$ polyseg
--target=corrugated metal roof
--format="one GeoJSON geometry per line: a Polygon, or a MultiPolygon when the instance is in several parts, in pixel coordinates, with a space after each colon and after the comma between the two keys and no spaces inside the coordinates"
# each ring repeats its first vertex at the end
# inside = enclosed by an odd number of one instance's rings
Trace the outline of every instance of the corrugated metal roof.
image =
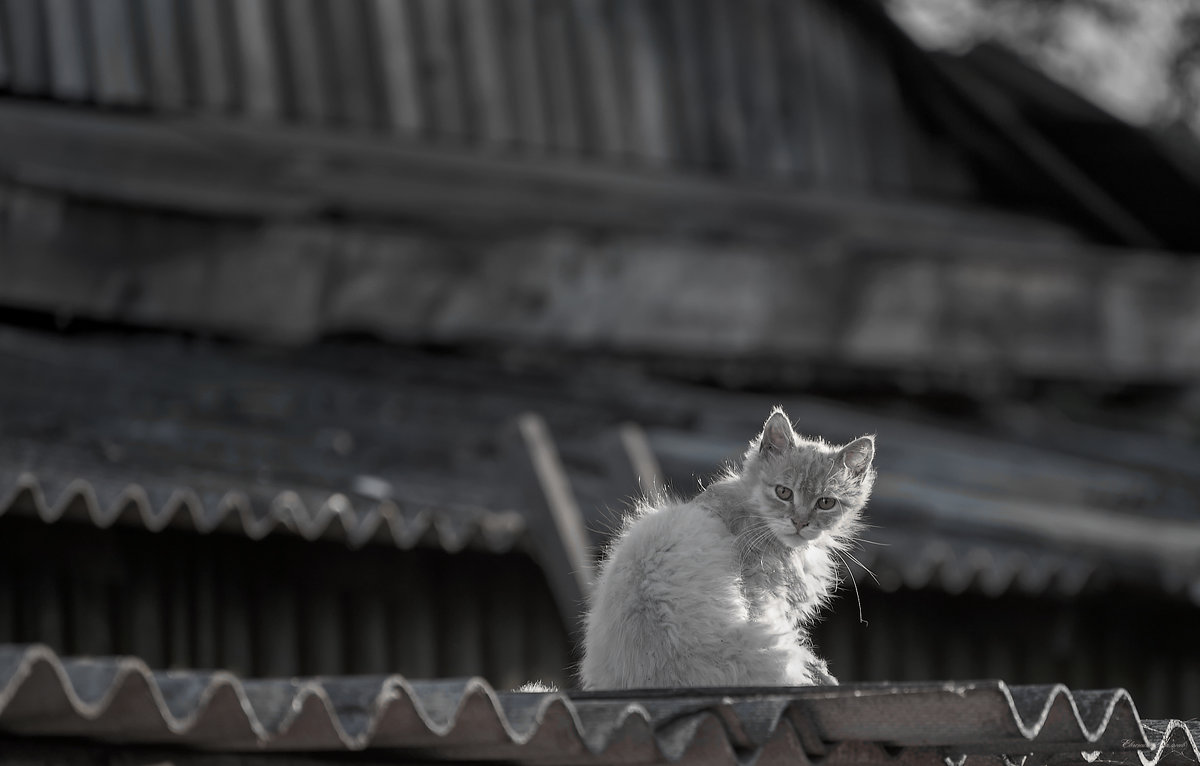
{"type": "Polygon", "coordinates": [[[243,681],[225,672],[152,672],[138,659],[61,659],[43,646],[0,646],[0,730],[17,735],[79,736],[120,743],[159,743],[226,751],[340,751],[384,748],[441,760],[501,760],[523,762],[673,762],[684,758],[723,763],[773,761],[964,763],[1033,753],[1038,763],[1200,763],[1200,723],[1172,721],[1141,722],[1132,701],[1124,690],[1072,692],[1061,686],[1010,687],[999,681],[857,685],[787,689],[656,690],[606,693],[503,693],[476,679],[408,680],[398,676],[243,681]]]}
{"type": "MultiPolygon", "coordinates": [[[[161,337],[95,333],[79,338],[0,327],[0,436],[0,514],[21,510],[48,520],[75,518],[100,526],[127,521],[154,529],[169,525],[234,531],[256,537],[278,529],[326,539],[503,551],[529,537],[530,547],[549,550],[545,491],[515,424],[528,411],[543,415],[595,546],[637,488],[640,469],[619,436],[620,423],[640,423],[645,448],[671,484],[684,492],[738,453],[774,398],[691,386],[611,363],[516,370],[504,360],[424,355],[376,346],[330,345],[292,354],[161,337]]],[[[866,432],[880,433],[880,478],[867,514],[874,528],[860,558],[875,571],[885,589],[934,587],[948,591],[1073,595],[1111,581],[1158,589],[1200,603],[1200,515],[1200,451],[1172,440],[1092,428],[1083,434],[1042,422],[1029,443],[885,415],[801,395],[783,401],[803,430],[841,440],[866,432]]]]}
{"type": "MultiPolygon", "coordinates": [[[[874,573],[874,578],[883,590],[937,588],[953,595],[973,590],[992,597],[1012,592],[1030,595],[1074,596],[1082,593],[1097,575],[1097,565],[1090,557],[1070,554],[1034,544],[1009,544],[942,532],[919,536],[911,532],[880,527],[868,535],[874,543],[862,546],[854,555],[874,573]]],[[[853,567],[851,573],[857,581],[871,577],[863,568],[853,567]]]]}
{"type": "Polygon", "coordinates": [[[7,471],[0,465],[0,513],[29,511],[48,523],[73,517],[104,528],[114,524],[138,524],[153,532],[172,527],[207,533],[217,530],[239,532],[255,540],[279,530],[299,535],[307,540],[330,539],[356,547],[372,542],[389,542],[406,550],[424,542],[454,553],[467,547],[506,553],[520,542],[527,525],[519,512],[478,509],[423,508],[406,514],[393,502],[354,502],[346,494],[310,494],[307,503],[297,491],[287,490],[255,496],[241,490],[216,491],[115,482],[93,482],[83,478],[72,478],[64,484],[53,479],[41,480],[35,473],[7,471]]]}

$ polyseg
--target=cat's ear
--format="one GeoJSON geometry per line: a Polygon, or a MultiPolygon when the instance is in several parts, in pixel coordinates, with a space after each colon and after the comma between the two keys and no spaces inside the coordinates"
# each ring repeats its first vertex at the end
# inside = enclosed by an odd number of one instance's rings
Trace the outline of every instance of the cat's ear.
{"type": "Polygon", "coordinates": [[[766,421],[759,439],[759,451],[763,453],[774,452],[779,452],[794,445],[797,437],[786,414],[780,409],[776,409],[766,421]]]}
{"type": "Polygon", "coordinates": [[[839,461],[851,475],[856,477],[863,475],[871,465],[875,451],[874,442],[874,436],[868,435],[859,438],[851,442],[841,449],[839,453],[839,461]]]}

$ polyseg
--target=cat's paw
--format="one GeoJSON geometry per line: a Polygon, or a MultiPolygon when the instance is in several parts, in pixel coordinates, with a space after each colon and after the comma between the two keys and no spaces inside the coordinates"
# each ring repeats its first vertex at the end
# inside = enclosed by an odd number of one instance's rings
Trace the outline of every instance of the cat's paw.
{"type": "Polygon", "coordinates": [[[523,684],[514,691],[528,693],[547,693],[560,691],[555,684],[548,684],[541,681],[531,681],[523,684]]]}
{"type": "Polygon", "coordinates": [[[829,672],[827,664],[824,660],[819,659],[815,659],[808,665],[807,669],[812,679],[814,685],[839,685],[838,680],[829,672]]]}

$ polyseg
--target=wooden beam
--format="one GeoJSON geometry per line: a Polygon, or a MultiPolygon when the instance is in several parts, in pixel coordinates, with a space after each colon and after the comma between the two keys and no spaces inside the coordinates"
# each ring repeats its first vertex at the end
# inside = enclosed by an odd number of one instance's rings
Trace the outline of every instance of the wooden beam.
{"type": "Polygon", "coordinates": [[[621,441],[643,493],[650,495],[666,488],[662,469],[645,432],[640,425],[634,422],[626,422],[621,425],[619,431],[621,441]]]}
{"type": "Polygon", "coordinates": [[[1200,337],[1181,329],[1200,325],[1200,263],[1179,256],[1087,246],[1053,223],[993,212],[772,190],[665,172],[630,172],[572,162],[506,158],[360,137],[338,138],[311,131],[181,119],[162,122],[31,104],[0,103],[0,176],[16,193],[7,196],[16,210],[32,189],[55,203],[55,228],[72,236],[46,237],[37,224],[18,215],[4,233],[6,254],[0,297],[6,303],[135,322],[217,328],[236,334],[301,342],[327,331],[363,328],[387,337],[445,342],[524,343],[714,358],[773,358],[867,369],[900,369],[971,376],[1061,377],[1154,382],[1179,381],[1200,373],[1200,337]],[[146,229],[138,251],[108,242],[111,232],[86,202],[120,203],[104,214],[146,229]],[[247,294],[244,275],[284,270],[297,291],[265,301],[247,294]],[[142,301],[120,300],[123,290],[94,290],[95,269],[117,263],[142,301]],[[194,286],[184,307],[162,292],[185,282],[194,286]],[[511,269],[516,251],[551,268],[511,269]],[[197,249],[192,226],[224,232],[197,249]],[[321,220],[324,213],[339,212],[347,222],[336,227],[321,220]],[[439,235],[401,222],[442,223],[439,235]],[[329,270],[329,263],[343,260],[354,268],[329,270]],[[183,274],[218,274],[201,283],[183,274]]]}
{"type": "Polygon", "coordinates": [[[367,9],[362,0],[339,0],[326,4],[332,29],[332,60],[334,75],[335,89],[339,97],[341,122],[353,129],[367,130],[375,126],[378,100],[373,88],[372,71],[373,63],[366,37],[365,13],[367,9]]]}
{"type": "Polygon", "coordinates": [[[8,73],[8,85],[15,92],[23,94],[41,94],[46,91],[50,79],[48,70],[44,35],[45,23],[41,13],[39,0],[9,0],[0,10],[4,12],[3,25],[8,33],[7,44],[9,48],[8,73]]]}
{"type": "Polygon", "coordinates": [[[175,0],[144,0],[143,6],[145,15],[150,100],[158,109],[173,110],[181,108],[187,100],[183,60],[181,50],[179,7],[175,0]]]}
{"type": "Polygon", "coordinates": [[[82,100],[89,96],[88,67],[85,59],[87,48],[84,43],[83,26],[80,6],[72,0],[47,0],[43,6],[47,21],[52,89],[56,98],[72,101],[82,100]]]}
{"type": "Polygon", "coordinates": [[[146,99],[146,88],[137,62],[132,9],[126,0],[101,0],[88,4],[91,18],[91,50],[93,54],[92,66],[96,77],[96,97],[101,103],[116,105],[142,105],[146,99]]]}
{"type": "Polygon", "coordinates": [[[468,43],[464,51],[468,60],[468,88],[482,139],[484,144],[506,148],[512,141],[511,100],[502,56],[503,42],[497,18],[500,9],[494,0],[468,0],[464,5],[463,22],[468,43]]]}
{"type": "Polygon", "coordinates": [[[198,84],[197,100],[201,107],[219,113],[227,110],[231,106],[233,97],[233,86],[226,47],[227,37],[223,32],[222,9],[226,6],[209,0],[185,0],[188,11],[184,27],[192,33],[191,42],[197,55],[196,76],[198,84]]]}
{"type": "Polygon", "coordinates": [[[591,148],[596,154],[610,160],[619,160],[625,157],[627,144],[617,63],[611,27],[599,0],[573,0],[571,6],[580,49],[581,67],[589,86],[582,95],[586,102],[586,121],[589,132],[591,148]]]}
{"type": "Polygon", "coordinates": [[[754,230],[756,236],[794,242],[850,233],[893,239],[966,235],[1045,244],[1075,241],[1070,229],[1046,220],[986,210],[909,202],[891,202],[721,181],[706,176],[629,170],[568,160],[508,158],[465,150],[280,126],[260,126],[238,121],[173,119],[155,120],[17,102],[0,103],[0,177],[76,196],[197,213],[253,218],[335,210],[353,217],[394,218],[428,217],[453,221],[457,226],[569,224],[654,232],[666,229],[733,234],[754,230]]]}
{"type": "Polygon", "coordinates": [[[421,0],[419,7],[422,24],[420,38],[423,42],[424,63],[421,71],[427,76],[422,85],[426,90],[431,109],[432,134],[435,139],[462,140],[467,130],[467,120],[464,110],[463,94],[460,89],[461,75],[455,48],[455,6],[445,0],[421,0]]]}
{"type": "Polygon", "coordinates": [[[528,453],[563,548],[571,567],[571,574],[578,586],[580,592],[586,596],[590,592],[593,579],[592,563],[588,551],[588,540],[581,513],[571,488],[570,483],[545,420],[535,413],[525,413],[518,418],[518,428],[525,442],[528,453]]]}
{"type": "Polygon", "coordinates": [[[533,0],[513,0],[509,5],[509,28],[506,36],[509,43],[509,58],[512,75],[512,88],[515,98],[517,141],[522,149],[539,154],[546,149],[549,131],[542,74],[542,65],[537,32],[538,24],[538,9],[533,0]]]}
{"type": "Polygon", "coordinates": [[[382,85],[385,98],[385,122],[399,134],[416,135],[427,122],[420,99],[414,41],[416,34],[413,25],[410,3],[402,0],[372,0],[370,8],[374,11],[371,25],[376,33],[376,44],[380,52],[382,85]]]}
{"type": "Polygon", "coordinates": [[[276,47],[267,0],[239,0],[231,5],[233,13],[240,67],[241,99],[241,108],[251,118],[262,120],[272,120],[278,118],[280,110],[279,95],[281,90],[277,70],[275,52],[276,47]]]}

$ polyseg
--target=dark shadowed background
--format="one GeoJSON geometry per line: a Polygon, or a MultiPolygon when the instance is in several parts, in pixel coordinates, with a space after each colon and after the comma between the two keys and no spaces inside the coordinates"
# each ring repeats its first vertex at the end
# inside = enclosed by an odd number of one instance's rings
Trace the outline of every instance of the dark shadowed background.
{"type": "Polygon", "coordinates": [[[135,654],[154,668],[225,668],[244,675],[399,673],[415,678],[479,675],[503,689],[535,678],[570,685],[590,571],[612,528],[640,491],[662,485],[686,495],[742,450],[774,404],[783,404],[799,431],[838,440],[877,433],[879,477],[859,558],[815,639],[842,681],[972,679],[1129,689],[1146,717],[1200,718],[1200,152],[1200,13],[1185,2],[848,0],[0,0],[0,643],[44,643],[63,655],[135,654]]]}

